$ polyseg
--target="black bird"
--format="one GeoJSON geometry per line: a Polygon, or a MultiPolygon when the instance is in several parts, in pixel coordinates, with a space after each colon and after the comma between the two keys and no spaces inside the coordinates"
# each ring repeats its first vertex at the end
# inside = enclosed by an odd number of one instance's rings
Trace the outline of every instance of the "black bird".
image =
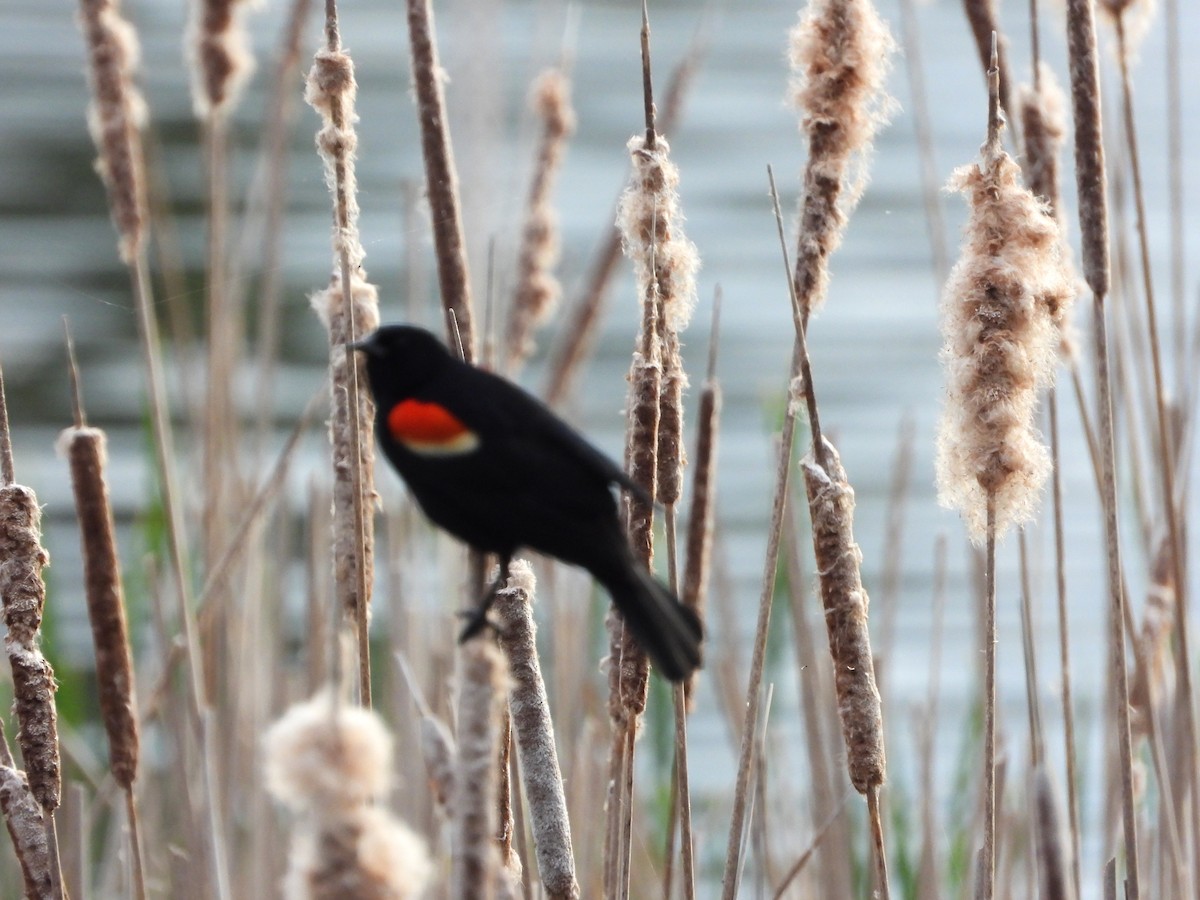
{"type": "MultiPolygon", "coordinates": [[[[701,663],[702,628],[698,618],[634,560],[611,487],[643,493],[620,468],[530,394],[505,379],[459,360],[430,332],[407,325],[385,325],[350,347],[365,354],[368,380],[377,405],[376,432],[381,447],[428,518],[475,549],[499,555],[503,579],[511,559],[523,547],[584,568],[606,588],[635,638],[664,676],[675,682],[688,677],[701,663]]],[[[489,592],[462,636],[464,641],[482,628],[493,591],[489,592]]]]}

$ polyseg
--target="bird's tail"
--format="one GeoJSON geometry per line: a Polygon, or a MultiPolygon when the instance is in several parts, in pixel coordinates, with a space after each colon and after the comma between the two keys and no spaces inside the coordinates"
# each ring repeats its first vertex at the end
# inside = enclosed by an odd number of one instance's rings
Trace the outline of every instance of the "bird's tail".
{"type": "Polygon", "coordinates": [[[632,562],[617,576],[605,580],[605,584],[616,606],[634,637],[659,671],[672,682],[682,681],[690,676],[702,663],[701,645],[703,637],[703,629],[697,613],[682,605],[667,588],[632,562]]]}

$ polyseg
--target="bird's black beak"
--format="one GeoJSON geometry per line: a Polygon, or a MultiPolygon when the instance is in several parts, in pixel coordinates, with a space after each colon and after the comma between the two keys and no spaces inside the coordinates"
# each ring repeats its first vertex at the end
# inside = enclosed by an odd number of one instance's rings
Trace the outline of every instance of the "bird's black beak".
{"type": "Polygon", "coordinates": [[[372,334],[355,341],[347,342],[345,346],[350,351],[361,351],[369,354],[373,352],[375,348],[375,344],[373,340],[374,335],[372,334]]]}

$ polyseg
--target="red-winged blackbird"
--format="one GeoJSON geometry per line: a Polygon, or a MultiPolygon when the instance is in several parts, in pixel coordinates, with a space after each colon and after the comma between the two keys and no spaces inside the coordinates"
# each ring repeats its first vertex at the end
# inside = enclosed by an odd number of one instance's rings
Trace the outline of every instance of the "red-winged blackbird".
{"type": "MultiPolygon", "coordinates": [[[[623,471],[532,396],[505,379],[456,359],[433,334],[412,326],[388,325],[350,346],[366,354],[366,371],[377,406],[376,431],[381,446],[430,520],[478,550],[499,555],[502,579],[515,552],[524,547],[585,568],[607,589],[630,630],[664,676],[677,682],[700,666],[702,631],[699,619],[634,560],[611,489],[614,484],[634,493],[642,493],[623,471]]],[[[462,637],[467,638],[483,625],[491,591],[462,637]]]]}

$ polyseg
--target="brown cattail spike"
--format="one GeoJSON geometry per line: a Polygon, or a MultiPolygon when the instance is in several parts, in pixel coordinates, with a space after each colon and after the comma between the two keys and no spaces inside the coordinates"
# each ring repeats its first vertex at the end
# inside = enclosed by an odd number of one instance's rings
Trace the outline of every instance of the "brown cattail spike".
{"type": "Polygon", "coordinates": [[[68,457],[83,548],[85,589],[96,659],[96,672],[100,710],[109,741],[111,771],[117,783],[128,791],[136,778],[139,752],[139,737],[134,688],[133,666],[124,607],[115,537],[115,529],[104,471],[106,462],[105,435],[99,429],[78,427],[64,431],[60,443],[68,457]]]}
{"type": "Polygon", "coordinates": [[[874,134],[890,113],[891,102],[882,91],[894,42],[870,0],[816,0],[808,5],[790,35],[790,54],[793,73],[792,101],[803,114],[801,127],[808,140],[809,155],[804,178],[799,242],[795,263],[794,285],[805,321],[824,301],[829,279],[826,260],[840,243],[848,209],[856,201],[865,182],[865,166],[856,174],[851,171],[856,157],[861,159],[869,150],[874,134]]]}
{"type": "Polygon", "coordinates": [[[812,520],[814,550],[834,669],[835,684],[851,782],[861,794],[885,782],[886,772],[880,697],[875,682],[867,620],[868,598],[860,576],[861,553],[853,537],[854,490],[849,485],[836,448],[826,439],[822,464],[810,453],[801,461],[812,520]]]}
{"type": "Polygon", "coordinates": [[[254,68],[254,61],[249,49],[248,35],[242,20],[248,4],[245,0],[192,0],[192,13],[188,42],[189,53],[192,64],[192,90],[193,106],[197,117],[202,119],[225,114],[237,101],[254,68]]]}
{"type": "Polygon", "coordinates": [[[97,167],[108,193],[111,215],[119,235],[119,253],[125,264],[131,264],[141,251],[145,238],[145,187],[140,131],[145,121],[145,104],[132,79],[139,53],[135,31],[121,15],[116,0],[81,0],[80,21],[88,51],[88,71],[93,97],[89,113],[89,126],[99,152],[97,167]]]}
{"type": "Polygon", "coordinates": [[[2,728],[0,728],[0,810],[3,814],[22,872],[26,898],[53,897],[55,883],[43,811],[33,797],[25,774],[17,769],[2,728]]]}

